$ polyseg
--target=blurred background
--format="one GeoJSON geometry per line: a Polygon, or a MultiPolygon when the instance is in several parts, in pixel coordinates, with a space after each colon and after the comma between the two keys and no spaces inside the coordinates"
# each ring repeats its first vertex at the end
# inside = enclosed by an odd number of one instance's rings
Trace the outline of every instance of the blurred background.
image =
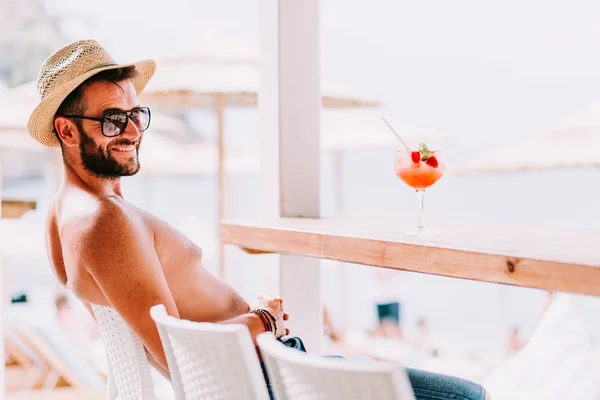
{"type": "MultiPolygon", "coordinates": [[[[472,0],[412,2],[396,1],[321,0],[321,68],[323,87],[322,142],[321,209],[324,216],[381,213],[417,213],[415,193],[395,177],[393,167],[396,144],[379,119],[384,115],[412,145],[422,141],[442,144],[449,164],[447,175],[426,194],[426,219],[483,220],[589,228],[600,227],[600,54],[593,50],[600,39],[599,4],[593,0],[562,2],[508,0],[493,4],[472,0]]],[[[2,198],[21,204],[35,201],[36,209],[0,223],[0,246],[9,391],[69,385],[63,376],[43,374],[53,369],[19,330],[24,327],[56,341],[55,349],[71,362],[80,355],[92,387],[106,370],[103,350],[94,326],[75,298],[59,289],[46,259],[43,230],[46,207],[60,180],[60,154],[37,144],[25,132],[26,121],[37,100],[34,80],[43,61],[58,48],[77,39],[94,38],[121,63],[150,57],[158,61],[158,71],[142,101],[153,108],[153,122],[140,151],[141,173],[122,179],[126,199],[171,223],[203,248],[206,268],[222,276],[249,301],[264,291],[270,256],[251,256],[218,243],[218,220],[259,214],[259,128],[255,93],[258,88],[258,2],[243,0],[207,0],[136,1],[2,0],[0,4],[0,159],[2,198]],[[219,145],[226,156],[219,161],[219,145]]],[[[597,299],[324,261],[322,268],[328,350],[348,356],[398,360],[408,366],[458,375],[499,389],[494,399],[517,399],[520,393],[534,394],[532,398],[562,399],[575,386],[581,399],[600,399],[599,371],[600,303],[597,299]],[[518,380],[522,392],[501,392],[518,380]]]]}

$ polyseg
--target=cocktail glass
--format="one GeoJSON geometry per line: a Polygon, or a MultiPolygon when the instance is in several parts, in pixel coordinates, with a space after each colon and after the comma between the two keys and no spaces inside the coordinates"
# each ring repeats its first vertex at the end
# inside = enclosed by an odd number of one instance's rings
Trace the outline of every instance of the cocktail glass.
{"type": "Polygon", "coordinates": [[[417,193],[419,209],[417,231],[404,233],[407,235],[426,235],[435,233],[426,231],[423,218],[424,198],[425,190],[433,185],[444,175],[446,168],[443,152],[440,150],[429,150],[425,144],[421,143],[416,150],[405,149],[399,150],[395,153],[395,161],[394,168],[396,176],[409,186],[415,189],[417,193]]]}

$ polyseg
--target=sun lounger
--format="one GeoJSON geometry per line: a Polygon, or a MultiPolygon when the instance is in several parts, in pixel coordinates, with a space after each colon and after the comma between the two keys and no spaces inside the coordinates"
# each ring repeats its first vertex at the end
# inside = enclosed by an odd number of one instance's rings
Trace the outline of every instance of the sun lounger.
{"type": "Polygon", "coordinates": [[[42,390],[30,392],[18,392],[8,393],[6,396],[6,400],[105,400],[106,395],[104,390],[83,389],[65,388],[60,388],[52,390],[42,390]]]}
{"type": "Polygon", "coordinates": [[[40,358],[11,330],[7,329],[4,333],[4,344],[7,357],[11,362],[6,365],[6,391],[17,390],[38,389],[42,387],[45,379],[48,375],[50,371],[49,366],[40,358]]]}
{"type": "Polygon", "coordinates": [[[16,336],[32,350],[39,358],[45,362],[56,375],[55,385],[59,386],[64,385],[76,388],[96,389],[101,390],[105,388],[105,382],[97,372],[92,369],[89,365],[73,347],[69,343],[66,337],[58,330],[50,326],[14,326],[13,330],[16,336]]]}

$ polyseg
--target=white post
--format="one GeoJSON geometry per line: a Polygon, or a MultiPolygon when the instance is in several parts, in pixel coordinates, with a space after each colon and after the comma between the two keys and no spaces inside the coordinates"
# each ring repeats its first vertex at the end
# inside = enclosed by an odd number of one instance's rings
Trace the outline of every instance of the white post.
{"type": "MultiPolygon", "coordinates": [[[[320,112],[320,80],[318,0],[260,0],[260,72],[259,107],[262,142],[262,203],[265,215],[276,217],[319,217],[320,150],[319,146],[320,112]]],[[[320,264],[320,260],[282,254],[279,258],[279,294],[284,300],[284,309],[290,314],[289,327],[292,335],[300,336],[311,353],[320,353],[323,332],[320,264]]]]}
{"type": "MultiPolygon", "coordinates": [[[[216,109],[216,113],[218,130],[217,134],[218,154],[217,182],[218,186],[218,224],[224,219],[225,211],[225,156],[224,133],[224,103],[220,95],[216,109]]],[[[219,239],[218,262],[218,277],[226,281],[225,260],[225,253],[224,246],[219,239]]]]}
{"type": "MultiPolygon", "coordinates": [[[[6,308],[5,304],[7,297],[3,290],[5,286],[3,279],[2,262],[2,255],[0,255],[0,360],[2,360],[2,365],[0,368],[0,400],[4,399],[5,393],[5,367],[4,362],[5,356],[4,352],[5,350],[4,346],[3,329],[3,321],[5,317],[6,308]]],[[[2,207],[2,172],[0,167],[0,224],[2,219],[1,211],[2,207]]],[[[0,241],[5,239],[0,236],[0,241]]]]}

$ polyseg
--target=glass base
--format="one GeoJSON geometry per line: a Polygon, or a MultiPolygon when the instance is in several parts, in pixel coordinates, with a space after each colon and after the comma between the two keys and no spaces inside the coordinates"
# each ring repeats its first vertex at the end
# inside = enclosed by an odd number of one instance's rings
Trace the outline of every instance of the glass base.
{"type": "Polygon", "coordinates": [[[440,232],[431,231],[424,229],[422,230],[418,230],[409,232],[405,232],[401,234],[404,236],[415,237],[435,237],[440,236],[440,232]]]}

